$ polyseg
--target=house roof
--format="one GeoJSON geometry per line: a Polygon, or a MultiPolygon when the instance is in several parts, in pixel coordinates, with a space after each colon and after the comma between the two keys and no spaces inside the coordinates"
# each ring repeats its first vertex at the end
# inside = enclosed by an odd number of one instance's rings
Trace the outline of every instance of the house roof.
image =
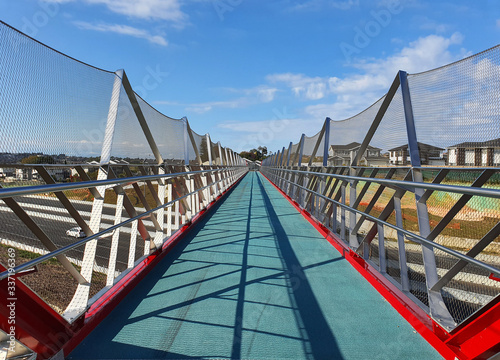
{"type": "Polygon", "coordinates": [[[489,140],[482,142],[464,142],[448,147],[448,149],[453,148],[469,148],[490,147],[500,147],[500,138],[496,138],[498,139],[489,140]]]}
{"type": "MultiPolygon", "coordinates": [[[[330,148],[334,150],[351,150],[361,146],[361,144],[357,142],[351,142],[351,143],[344,145],[330,145],[330,148]]],[[[377,148],[370,145],[369,144],[367,148],[373,150],[382,150],[379,148],[377,148]]]]}
{"type": "MultiPolygon", "coordinates": [[[[423,151],[438,150],[445,150],[442,148],[438,147],[423,143],[419,142],[417,142],[419,150],[419,151],[423,151]]],[[[392,151],[407,150],[409,146],[410,145],[406,144],[388,150],[388,151],[392,151]]]]}

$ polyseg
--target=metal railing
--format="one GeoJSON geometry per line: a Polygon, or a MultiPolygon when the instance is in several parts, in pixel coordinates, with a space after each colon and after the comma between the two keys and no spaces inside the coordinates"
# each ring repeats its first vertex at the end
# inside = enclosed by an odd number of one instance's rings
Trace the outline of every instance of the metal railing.
{"type": "MultiPolygon", "coordinates": [[[[200,135],[193,131],[186,117],[177,119],[164,115],[151,106],[134,91],[124,70],[108,71],[85,64],[46,46],[0,21],[0,132],[2,136],[0,147],[0,262],[7,270],[0,273],[0,281],[16,279],[23,282],[69,322],[73,322],[109,290],[153,253],[157,253],[168,244],[172,236],[236,182],[248,169],[239,155],[219,142],[213,142],[209,134],[200,135]],[[30,84],[28,92],[18,84],[30,84]]],[[[60,346],[46,341],[46,335],[27,331],[37,341],[53,349],[60,346]]],[[[48,319],[59,318],[48,311],[48,319]]]]}
{"type": "MultiPolygon", "coordinates": [[[[82,314],[108,290],[151,253],[165,246],[173,234],[190,221],[247,172],[247,168],[243,166],[226,167],[194,166],[140,166],[138,171],[138,166],[122,165],[118,166],[101,166],[100,171],[107,174],[107,178],[102,180],[44,184],[22,187],[0,188],[0,197],[5,203],[0,209],[17,216],[17,223],[26,225],[34,236],[11,240],[6,243],[21,250],[25,249],[44,254],[36,258],[25,262],[0,273],[0,281],[18,273],[25,280],[29,280],[31,270],[53,258],[57,258],[58,264],[79,285],[74,289],[66,289],[58,295],[67,301],[63,310],[59,304],[53,304],[68,321],[72,321],[82,314]],[[67,244],[69,236],[65,236],[66,223],[77,225],[86,236],[82,239],[76,239],[67,244]],[[92,201],[75,201],[74,196],[78,190],[84,190],[97,195],[92,201]],[[158,174],[130,176],[116,179],[116,172],[132,175],[132,167],[139,173],[154,172],[158,174]],[[42,214],[46,209],[57,211],[58,215],[42,214]],[[135,205],[131,201],[134,197],[139,199],[135,205]],[[95,211],[96,205],[101,208],[100,214],[95,211]],[[127,212],[127,216],[122,215],[123,210],[127,212]],[[105,205],[108,211],[102,211],[105,205]],[[79,272],[75,265],[81,267],[79,272]]],[[[47,170],[45,166],[39,164],[35,169],[40,174],[47,170]]],[[[58,281],[58,276],[51,276],[49,281],[58,281]]],[[[38,294],[44,298],[43,291],[38,294]]],[[[36,283],[32,288],[37,291],[36,283]]]]}
{"type": "Polygon", "coordinates": [[[499,300],[500,286],[498,279],[500,263],[500,139],[497,134],[500,123],[500,105],[496,99],[498,94],[496,85],[500,79],[500,46],[448,65],[419,74],[409,74],[399,71],[386,94],[367,109],[348,119],[336,121],[326,117],[322,130],[312,137],[301,136],[300,141],[282,149],[263,161],[261,171],[303,208],[339,237],[340,241],[361,256],[385,278],[394,284],[449,332],[488,305],[496,306],[499,300]]]}
{"type": "MultiPolygon", "coordinates": [[[[326,227],[340,238],[343,243],[361,256],[398,287],[449,331],[500,295],[500,283],[493,279],[500,276],[500,248],[497,239],[500,234],[500,217],[494,220],[493,226],[481,229],[481,237],[476,239],[460,239],[460,229],[453,236],[441,234],[449,228],[452,221],[470,199],[499,199],[500,189],[486,188],[439,184],[444,179],[443,172],[449,173],[453,170],[449,168],[440,169],[434,168],[435,175],[430,182],[414,182],[411,178],[411,169],[399,168],[403,181],[389,178],[397,173],[395,168],[377,168],[377,172],[386,173],[385,177],[340,175],[349,168],[319,167],[314,168],[280,167],[264,167],[260,169],[271,181],[326,227]],[[438,221],[433,219],[435,226],[426,237],[419,230],[419,221],[416,206],[409,206],[409,198],[415,195],[415,189],[423,189],[425,194],[421,199],[424,204],[431,196],[438,197],[453,191],[459,198],[455,205],[440,214],[438,221]],[[430,251],[434,256],[435,262],[426,263],[421,255],[422,251],[430,251]],[[441,303],[434,302],[431,298],[441,298],[441,303]]],[[[500,169],[478,169],[483,182],[499,175],[500,169]]],[[[358,173],[364,173],[367,169],[359,168],[358,173]]],[[[468,225],[477,226],[479,222],[475,221],[468,225]]]]}

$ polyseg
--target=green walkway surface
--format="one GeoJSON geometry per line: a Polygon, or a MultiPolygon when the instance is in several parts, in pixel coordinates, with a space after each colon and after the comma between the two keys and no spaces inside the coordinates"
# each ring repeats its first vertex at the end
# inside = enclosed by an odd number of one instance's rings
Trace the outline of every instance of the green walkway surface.
{"type": "Polygon", "coordinates": [[[67,358],[72,359],[165,359],[213,358],[250,359],[432,359],[441,357],[383,298],[293,207],[261,174],[250,172],[220,205],[195,228],[117,307],[67,358]]]}

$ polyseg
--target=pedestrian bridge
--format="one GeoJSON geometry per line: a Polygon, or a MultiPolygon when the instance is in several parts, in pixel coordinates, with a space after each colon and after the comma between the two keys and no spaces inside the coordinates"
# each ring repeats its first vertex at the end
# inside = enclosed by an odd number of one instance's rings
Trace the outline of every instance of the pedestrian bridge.
{"type": "Polygon", "coordinates": [[[305,135],[259,162],[248,162],[226,146],[192,130],[187,118],[175,119],[161,114],[134,91],[124,70],[110,72],[84,64],[37,42],[0,21],[0,301],[0,359],[384,359],[498,359],[500,348],[500,108],[498,93],[500,78],[500,47],[418,75],[399,71],[386,94],[363,112],[343,121],[326,118],[320,132],[310,137],[305,135]]]}
{"type": "Polygon", "coordinates": [[[269,359],[360,359],[365,358],[396,359],[419,358],[442,358],[412,327],[301,214],[263,175],[251,171],[190,232],[129,294],[67,358],[73,359],[132,358],[165,358],[172,359],[195,358],[269,359]]]}

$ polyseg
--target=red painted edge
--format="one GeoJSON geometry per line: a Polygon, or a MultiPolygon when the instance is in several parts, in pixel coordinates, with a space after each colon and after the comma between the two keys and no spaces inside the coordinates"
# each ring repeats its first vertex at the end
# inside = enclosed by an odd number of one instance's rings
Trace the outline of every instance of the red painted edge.
{"type": "Polygon", "coordinates": [[[495,274],[491,273],[489,277],[489,279],[494,280],[500,282],[500,278],[493,275],[495,274]]]}
{"type": "Polygon", "coordinates": [[[304,217],[330,244],[334,246],[339,253],[387,300],[400,315],[404,317],[413,328],[432,346],[446,359],[453,359],[457,358],[465,360],[469,358],[454,346],[446,344],[445,340],[450,336],[441,326],[434,321],[417,305],[412,301],[400,290],[384,277],[372,266],[368,263],[356,253],[349,248],[334,234],[326,227],[315,219],[296,202],[292,199],[263,174],[262,174],[274,188],[278,190],[304,217]]]}
{"type": "Polygon", "coordinates": [[[139,264],[128,274],[110,289],[95,303],[90,308],[82,317],[84,317],[84,324],[75,334],[63,347],[63,353],[67,355],[83,341],[90,333],[125,297],[152,269],[155,265],[163,259],[210,211],[214,205],[227,196],[232,189],[247,175],[245,174],[209,204],[181,228],[174,233],[167,242],[163,245],[161,250],[157,250],[151,254],[139,264]]]}
{"type": "MultiPolygon", "coordinates": [[[[17,339],[34,351],[47,357],[55,354],[58,350],[74,333],[72,326],[34,292],[15,276],[15,298],[14,302],[15,310],[11,319],[7,305],[11,303],[8,291],[8,279],[5,279],[0,282],[0,297],[2,302],[0,308],[0,328],[4,331],[9,334],[12,326],[16,327],[13,333],[17,339]]],[[[0,265],[0,272],[7,269],[0,265]]]]}
{"type": "Polygon", "coordinates": [[[460,346],[461,350],[472,358],[487,359],[493,355],[500,351],[499,347],[500,343],[500,298],[498,297],[491,302],[465,322],[451,332],[451,337],[447,341],[448,344],[454,346],[460,346]]]}

